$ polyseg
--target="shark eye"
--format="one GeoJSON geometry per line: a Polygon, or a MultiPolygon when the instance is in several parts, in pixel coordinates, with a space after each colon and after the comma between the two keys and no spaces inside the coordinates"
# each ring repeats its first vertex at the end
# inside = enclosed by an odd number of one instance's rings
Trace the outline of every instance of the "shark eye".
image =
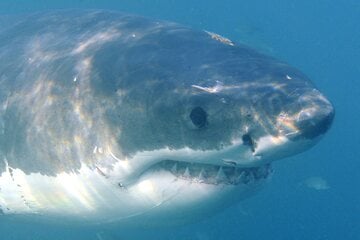
{"type": "Polygon", "coordinates": [[[195,107],[191,112],[190,114],[190,118],[192,122],[196,127],[200,129],[201,128],[205,127],[207,124],[207,114],[203,108],[199,107],[195,107]]]}

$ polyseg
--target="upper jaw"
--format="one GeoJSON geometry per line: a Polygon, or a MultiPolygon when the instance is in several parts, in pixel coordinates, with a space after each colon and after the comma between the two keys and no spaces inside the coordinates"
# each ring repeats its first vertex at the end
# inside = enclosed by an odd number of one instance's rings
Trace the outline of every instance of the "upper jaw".
{"type": "Polygon", "coordinates": [[[150,169],[145,172],[145,174],[152,173],[157,173],[160,171],[166,171],[171,173],[176,179],[180,179],[189,181],[193,183],[203,184],[220,185],[235,185],[244,184],[248,185],[266,179],[272,172],[270,165],[268,164],[258,167],[246,167],[224,166],[208,164],[198,163],[194,163],[183,161],[166,160],[154,165],[150,169]]]}

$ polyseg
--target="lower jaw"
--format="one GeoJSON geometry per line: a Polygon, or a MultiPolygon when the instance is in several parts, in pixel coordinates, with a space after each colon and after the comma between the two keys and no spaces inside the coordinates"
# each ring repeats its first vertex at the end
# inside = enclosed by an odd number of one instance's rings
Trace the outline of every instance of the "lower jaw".
{"type": "Polygon", "coordinates": [[[137,225],[144,223],[148,226],[167,225],[180,225],[197,221],[208,217],[236,204],[240,201],[252,196],[262,189],[270,176],[272,171],[269,165],[249,168],[221,167],[222,172],[225,176],[219,176],[220,166],[200,164],[167,160],[154,165],[140,176],[137,183],[130,187],[128,192],[136,194],[136,198],[147,202],[143,207],[148,209],[129,220],[137,225]],[[199,177],[201,172],[204,173],[203,177],[199,177]]]}

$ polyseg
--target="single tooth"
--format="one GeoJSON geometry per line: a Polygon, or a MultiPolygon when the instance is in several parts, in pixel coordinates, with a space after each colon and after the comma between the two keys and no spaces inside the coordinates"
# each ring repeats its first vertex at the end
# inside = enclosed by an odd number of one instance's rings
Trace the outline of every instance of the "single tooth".
{"type": "Polygon", "coordinates": [[[245,171],[241,171],[237,177],[236,180],[237,183],[244,183],[245,177],[245,171]]]}
{"type": "Polygon", "coordinates": [[[176,163],[172,166],[171,171],[172,173],[176,173],[177,171],[177,163],[176,163]]]}
{"type": "Polygon", "coordinates": [[[236,179],[237,175],[236,172],[236,168],[234,167],[230,168],[226,173],[226,174],[228,178],[230,183],[232,184],[236,184],[236,179]]]}
{"type": "Polygon", "coordinates": [[[202,182],[200,183],[205,182],[205,178],[204,173],[205,175],[204,169],[202,168],[199,174],[198,178],[199,182],[202,182]]]}
{"type": "Polygon", "coordinates": [[[190,178],[191,176],[190,177],[190,172],[188,167],[187,166],[183,175],[185,178],[190,178]]]}
{"type": "Polygon", "coordinates": [[[246,183],[245,181],[246,184],[250,183],[250,184],[254,182],[255,180],[255,178],[252,172],[253,171],[248,171],[247,175],[246,176],[246,183]]]}
{"type": "Polygon", "coordinates": [[[222,167],[220,167],[218,173],[217,171],[216,180],[219,182],[226,182],[228,180],[226,175],[223,170],[222,167]]]}

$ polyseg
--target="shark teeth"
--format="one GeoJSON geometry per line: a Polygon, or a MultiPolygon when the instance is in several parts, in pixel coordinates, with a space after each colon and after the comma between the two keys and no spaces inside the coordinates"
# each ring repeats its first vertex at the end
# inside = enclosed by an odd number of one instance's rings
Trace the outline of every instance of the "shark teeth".
{"type": "Polygon", "coordinates": [[[228,179],[224,172],[222,167],[220,167],[215,179],[218,181],[216,182],[226,182],[228,179]]]}
{"type": "Polygon", "coordinates": [[[166,170],[168,171],[178,178],[200,183],[213,184],[229,184],[233,185],[244,184],[251,184],[263,179],[266,179],[272,172],[270,165],[266,165],[258,167],[245,168],[241,168],[232,166],[220,166],[208,164],[191,163],[187,162],[175,161],[171,160],[167,160],[153,166],[153,170],[160,169],[166,170]]]}
{"type": "Polygon", "coordinates": [[[190,172],[188,167],[187,166],[183,175],[183,177],[188,178],[192,177],[190,176],[190,172]]]}
{"type": "Polygon", "coordinates": [[[171,169],[172,174],[173,173],[177,172],[177,164],[175,161],[175,163],[171,169]]]}
{"type": "Polygon", "coordinates": [[[198,181],[201,182],[205,182],[206,179],[204,175],[205,173],[203,169],[202,168],[198,176],[198,181]]]}

